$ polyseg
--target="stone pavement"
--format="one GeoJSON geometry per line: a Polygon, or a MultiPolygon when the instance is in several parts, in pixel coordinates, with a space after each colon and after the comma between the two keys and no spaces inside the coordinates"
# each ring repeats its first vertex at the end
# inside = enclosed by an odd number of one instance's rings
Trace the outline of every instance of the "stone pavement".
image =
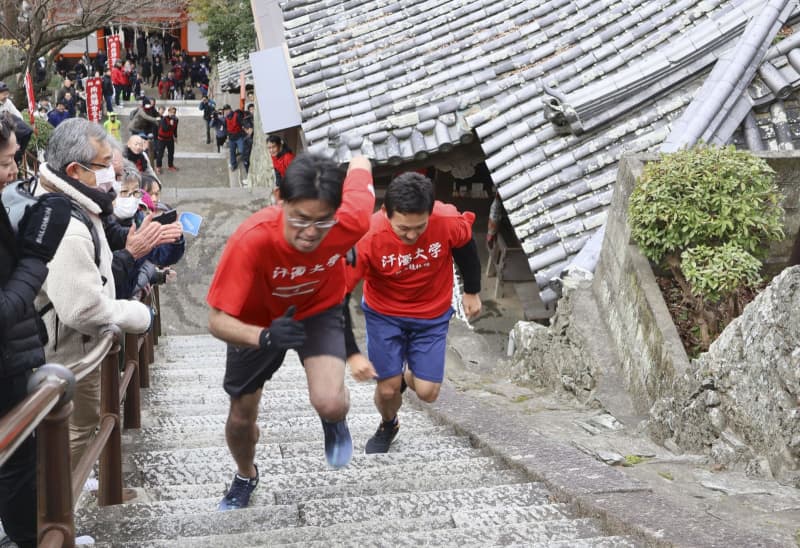
{"type": "MultiPolygon", "coordinates": [[[[523,315],[510,287],[498,300],[484,290],[484,313],[474,324],[474,332],[454,321],[451,331],[448,376],[440,400],[435,405],[416,404],[468,436],[492,454],[514,464],[551,489],[554,496],[585,515],[600,518],[610,533],[630,535],[651,545],[706,546],[798,546],[797,532],[800,527],[800,496],[797,489],[766,481],[755,481],[734,472],[710,469],[702,455],[676,455],[650,442],[637,430],[641,419],[624,406],[624,397],[589,408],[577,404],[569,395],[541,391],[510,382],[509,361],[505,355],[508,331],[523,315]]],[[[206,219],[198,237],[188,236],[187,255],[178,265],[178,284],[162,288],[163,324],[166,334],[206,334],[205,291],[228,234],[250,213],[269,203],[264,189],[233,189],[215,169],[183,169],[192,159],[184,156],[181,160],[181,171],[164,176],[163,200],[182,210],[199,213],[206,219]]],[[[195,129],[195,140],[180,139],[178,149],[183,154],[200,152],[211,165],[215,149],[206,149],[195,129]]],[[[363,341],[360,311],[354,310],[359,333],[363,341]]],[[[226,170],[224,156],[215,159],[226,170]]],[[[180,113],[182,124],[192,116],[180,113]]],[[[486,226],[480,219],[475,227],[486,226]]]]}

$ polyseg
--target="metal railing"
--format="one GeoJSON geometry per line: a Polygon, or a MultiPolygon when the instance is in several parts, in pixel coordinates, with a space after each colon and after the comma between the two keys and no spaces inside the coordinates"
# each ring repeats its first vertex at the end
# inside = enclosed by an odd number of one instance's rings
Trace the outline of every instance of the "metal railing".
{"type": "MultiPolygon", "coordinates": [[[[31,433],[36,430],[37,456],[38,539],[40,547],[75,547],[74,507],[95,464],[99,461],[99,485],[97,493],[98,504],[102,506],[123,503],[121,428],[139,428],[141,423],[141,388],[149,387],[149,367],[153,360],[153,346],[160,329],[160,322],[154,322],[152,328],[144,335],[126,334],[123,367],[121,373],[118,356],[122,334],[116,326],[110,326],[102,331],[97,345],[80,361],[67,367],[48,363],[35,371],[28,383],[28,396],[0,420],[0,464],[4,463],[31,433]],[[76,383],[94,371],[98,366],[101,370],[100,420],[97,432],[78,463],[72,466],[69,436],[69,419],[73,410],[72,398],[76,383]],[[124,401],[124,413],[120,412],[124,401]]],[[[160,318],[157,287],[153,287],[153,293],[140,298],[146,305],[154,307],[154,318],[160,318]]]]}

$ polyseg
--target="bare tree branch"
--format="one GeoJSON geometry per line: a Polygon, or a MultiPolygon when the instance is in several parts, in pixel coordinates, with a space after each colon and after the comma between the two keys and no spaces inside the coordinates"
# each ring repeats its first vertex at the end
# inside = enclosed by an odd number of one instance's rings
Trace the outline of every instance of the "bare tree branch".
{"type": "Polygon", "coordinates": [[[27,69],[32,69],[37,59],[42,56],[51,56],[71,41],[86,37],[97,29],[112,25],[139,24],[148,18],[144,14],[177,24],[186,12],[186,0],[120,0],[28,0],[24,3],[14,0],[0,0],[0,36],[13,40],[25,56],[19,64],[0,71],[0,81],[16,74],[19,82],[27,69]]]}

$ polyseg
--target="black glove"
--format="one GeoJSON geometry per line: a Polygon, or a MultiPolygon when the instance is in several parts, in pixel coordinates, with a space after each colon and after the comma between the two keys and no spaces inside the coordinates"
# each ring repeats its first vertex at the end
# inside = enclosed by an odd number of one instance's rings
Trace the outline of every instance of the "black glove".
{"type": "Polygon", "coordinates": [[[66,196],[56,193],[51,193],[41,196],[35,205],[30,206],[20,222],[20,227],[18,235],[18,241],[22,256],[32,256],[48,262],[52,259],[63,237],[71,217],[71,203],[66,196]]]}
{"type": "Polygon", "coordinates": [[[260,348],[265,349],[268,347],[273,347],[282,350],[295,349],[303,345],[306,339],[305,329],[302,323],[292,318],[297,308],[293,305],[287,309],[284,315],[275,319],[268,329],[264,329],[261,333],[260,338],[260,348]]]}

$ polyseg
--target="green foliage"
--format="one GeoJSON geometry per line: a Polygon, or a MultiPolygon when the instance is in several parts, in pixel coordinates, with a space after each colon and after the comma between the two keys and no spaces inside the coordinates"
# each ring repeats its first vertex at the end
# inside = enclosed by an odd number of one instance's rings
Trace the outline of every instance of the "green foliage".
{"type": "Polygon", "coordinates": [[[198,21],[206,23],[206,28],[202,31],[208,42],[210,55],[216,60],[224,59],[234,61],[254,50],[256,38],[253,15],[249,1],[220,2],[216,0],[192,0],[189,5],[190,12],[198,21]]]}
{"type": "MultiPolygon", "coordinates": [[[[39,149],[45,149],[49,140],[50,136],[54,130],[53,126],[46,120],[34,115],[35,131],[33,135],[32,135],[28,145],[28,150],[39,149]]],[[[26,123],[28,122],[29,118],[28,110],[26,109],[21,112],[26,123]]]]}
{"type": "Polygon", "coordinates": [[[752,288],[758,285],[761,280],[760,274],[761,262],[751,254],[732,243],[728,242],[717,247],[702,245],[687,250],[682,254],[681,268],[695,295],[706,298],[713,303],[717,303],[733,294],[743,286],[752,288]]]}
{"type": "Polygon", "coordinates": [[[734,243],[744,250],[758,255],[764,241],[782,238],[782,209],[779,204],[780,195],[774,182],[774,173],[764,160],[732,147],[721,148],[701,146],[663,156],[661,161],[648,164],[630,199],[630,220],[633,238],[649,259],[659,263],[667,254],[679,254],[686,249],[698,245],[717,246],[727,242],[734,243]]]}
{"type": "Polygon", "coordinates": [[[700,146],[663,156],[661,161],[647,164],[629,199],[629,218],[632,238],[650,260],[665,265],[672,273],[681,288],[684,302],[691,305],[692,317],[702,343],[700,350],[706,350],[713,337],[741,311],[742,305],[740,296],[744,288],[751,288],[758,284],[762,258],[767,249],[766,242],[783,238],[783,210],[780,204],[781,195],[774,181],[774,172],[764,160],[730,146],[723,148],[700,146]]]}

